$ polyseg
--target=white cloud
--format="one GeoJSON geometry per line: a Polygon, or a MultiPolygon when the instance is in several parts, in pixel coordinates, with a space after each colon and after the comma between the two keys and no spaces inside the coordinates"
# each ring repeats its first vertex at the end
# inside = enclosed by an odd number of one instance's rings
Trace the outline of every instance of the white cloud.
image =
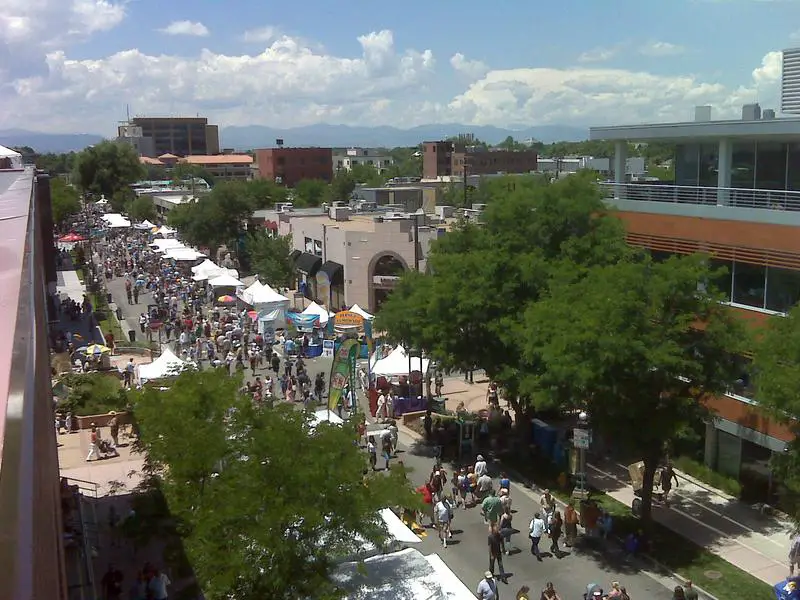
{"type": "Polygon", "coordinates": [[[174,21],[167,26],[158,30],[160,32],[168,35],[204,37],[209,35],[209,31],[207,27],[200,22],[194,22],[187,20],[182,20],[180,21],[174,21]]]}
{"type": "Polygon", "coordinates": [[[661,41],[652,41],[639,48],[639,52],[645,56],[658,57],[673,56],[685,53],[685,47],[667,42],[661,41]]]}
{"type": "Polygon", "coordinates": [[[461,53],[455,53],[450,59],[450,63],[453,69],[473,79],[478,79],[484,76],[489,70],[488,66],[480,60],[472,60],[468,59],[461,53]]]}
{"type": "Polygon", "coordinates": [[[55,47],[66,44],[73,40],[85,38],[93,33],[112,29],[121,23],[126,15],[126,3],[119,0],[5,0],[0,17],[0,42],[5,42],[12,45],[27,44],[29,53],[33,48],[44,46],[55,47]]]}
{"type": "Polygon", "coordinates": [[[242,40],[247,43],[270,43],[279,37],[280,33],[277,27],[269,26],[262,27],[245,31],[242,36],[242,40]]]}
{"type": "Polygon", "coordinates": [[[778,51],[772,51],[765,55],[762,60],[761,66],[753,70],[752,77],[757,85],[774,84],[780,80],[782,72],[782,52],[778,51]]]}
{"type": "Polygon", "coordinates": [[[580,63],[603,62],[609,60],[614,57],[619,53],[620,49],[619,47],[607,47],[609,48],[598,47],[580,54],[577,59],[580,63]]]}

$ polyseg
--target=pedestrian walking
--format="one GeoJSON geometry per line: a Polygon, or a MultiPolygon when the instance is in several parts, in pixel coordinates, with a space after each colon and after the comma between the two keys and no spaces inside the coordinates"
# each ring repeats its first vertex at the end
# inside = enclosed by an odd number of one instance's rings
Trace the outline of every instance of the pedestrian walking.
{"type": "Polygon", "coordinates": [[[97,447],[99,436],[95,423],[91,423],[91,429],[89,439],[89,451],[86,458],[86,462],[89,462],[93,457],[97,460],[97,447]]]}
{"type": "Polygon", "coordinates": [[[565,546],[572,547],[577,539],[578,525],[580,518],[574,506],[574,502],[569,502],[565,510],[564,515],[565,546]]]}
{"type": "Polygon", "coordinates": [[[542,560],[539,545],[542,536],[545,532],[545,523],[538,511],[534,516],[529,525],[529,537],[531,541],[531,552],[537,559],[540,563],[542,560]]]}
{"type": "Polygon", "coordinates": [[[499,577],[502,582],[507,584],[502,557],[504,552],[503,538],[496,528],[492,528],[489,533],[488,538],[489,560],[489,572],[494,573],[496,562],[499,570],[499,577]]]}
{"type": "Polygon", "coordinates": [[[499,595],[496,582],[495,582],[494,577],[491,571],[486,571],[482,580],[478,584],[475,595],[480,600],[499,600],[499,595]]]}
{"type": "Polygon", "coordinates": [[[563,522],[560,512],[557,509],[550,518],[549,529],[549,535],[551,542],[550,550],[557,558],[561,558],[561,552],[558,545],[559,540],[562,534],[563,522]]]}
{"type": "Polygon", "coordinates": [[[443,547],[447,549],[447,540],[452,537],[451,529],[450,525],[452,516],[452,509],[447,498],[442,497],[436,504],[434,508],[434,513],[436,518],[436,522],[438,534],[443,547]]]}

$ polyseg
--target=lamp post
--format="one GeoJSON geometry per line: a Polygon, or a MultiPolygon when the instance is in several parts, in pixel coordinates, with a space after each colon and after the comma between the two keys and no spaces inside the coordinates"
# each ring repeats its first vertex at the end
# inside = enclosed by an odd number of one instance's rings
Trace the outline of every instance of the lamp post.
{"type": "Polygon", "coordinates": [[[591,442],[591,435],[589,427],[589,416],[585,411],[581,411],[578,415],[578,422],[573,431],[573,446],[578,452],[578,462],[575,475],[576,485],[572,493],[572,497],[582,501],[588,499],[588,488],[586,484],[586,454],[591,442]]]}

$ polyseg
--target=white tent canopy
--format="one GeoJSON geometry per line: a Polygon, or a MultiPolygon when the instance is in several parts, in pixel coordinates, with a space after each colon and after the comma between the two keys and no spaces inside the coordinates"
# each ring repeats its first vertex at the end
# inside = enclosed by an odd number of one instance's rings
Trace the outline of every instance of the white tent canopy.
{"type": "Polygon", "coordinates": [[[255,292],[259,290],[263,287],[259,280],[256,279],[253,283],[239,293],[239,295],[243,300],[249,304],[253,305],[253,296],[255,292]]]}
{"type": "MultiPolygon", "coordinates": [[[[372,356],[371,370],[374,375],[390,377],[409,374],[409,358],[407,352],[402,346],[398,345],[385,357],[379,360],[375,360],[375,355],[372,356]]],[[[411,371],[421,371],[424,375],[428,371],[430,360],[425,358],[411,357],[411,371]]]]}
{"type": "Polygon", "coordinates": [[[155,247],[157,252],[165,252],[171,248],[184,248],[185,246],[179,240],[175,239],[157,239],[152,242],[151,247],[155,247]]]}
{"type": "Polygon", "coordinates": [[[260,288],[256,290],[252,293],[252,304],[256,305],[289,302],[289,299],[276,291],[268,285],[260,284],[260,288]]]}
{"type": "Polygon", "coordinates": [[[300,314],[307,315],[314,315],[319,317],[321,327],[325,325],[333,314],[329,312],[326,308],[314,302],[313,302],[300,314]]]}
{"type": "Polygon", "coordinates": [[[416,549],[410,548],[398,552],[368,558],[361,563],[353,562],[340,564],[332,574],[332,578],[345,592],[344,600],[474,600],[475,596],[457,577],[436,554],[426,556],[416,549]]]}
{"type": "Polygon", "coordinates": [[[160,356],[153,363],[139,365],[138,369],[140,380],[145,381],[159,379],[171,376],[175,376],[192,364],[177,357],[170,349],[165,348],[160,356]]]}
{"type": "Polygon", "coordinates": [[[22,155],[18,152],[9,148],[0,145],[0,158],[5,158],[10,159],[12,169],[22,169],[23,167],[22,155]]]}
{"type": "Polygon", "coordinates": [[[113,228],[117,228],[130,227],[132,223],[126,218],[122,215],[118,213],[109,213],[100,217],[107,223],[108,227],[113,228]]]}
{"type": "Polygon", "coordinates": [[[192,248],[180,247],[167,248],[166,254],[166,258],[178,261],[193,261],[206,256],[192,248]]]}
{"type": "Polygon", "coordinates": [[[226,273],[213,278],[209,280],[209,285],[215,288],[220,287],[241,287],[245,285],[236,278],[229,274],[226,273]]]}
{"type": "Polygon", "coordinates": [[[148,220],[146,220],[142,222],[133,226],[135,229],[142,230],[149,230],[156,226],[148,220]]]}
{"type": "MultiPolygon", "coordinates": [[[[335,425],[340,425],[344,423],[344,420],[335,413],[326,409],[320,409],[315,411],[311,418],[312,418],[311,427],[313,428],[320,423],[324,422],[328,422],[335,425]]],[[[419,541],[418,537],[416,541],[419,541]]]]}
{"type": "Polygon", "coordinates": [[[159,234],[164,236],[171,235],[177,232],[177,230],[170,228],[165,225],[163,225],[154,233],[159,234]]]}
{"type": "Polygon", "coordinates": [[[191,267],[191,271],[196,274],[211,269],[217,270],[222,268],[209,259],[207,259],[198,265],[191,267]]]}
{"type": "Polygon", "coordinates": [[[351,312],[361,315],[365,320],[371,320],[375,317],[362,308],[358,304],[354,304],[350,309],[351,312]]]}
{"type": "Polygon", "coordinates": [[[266,284],[259,284],[259,287],[255,289],[249,296],[250,300],[245,300],[255,308],[258,312],[258,324],[259,332],[264,334],[267,327],[274,329],[286,329],[286,314],[289,309],[290,300],[282,295],[266,284]]]}

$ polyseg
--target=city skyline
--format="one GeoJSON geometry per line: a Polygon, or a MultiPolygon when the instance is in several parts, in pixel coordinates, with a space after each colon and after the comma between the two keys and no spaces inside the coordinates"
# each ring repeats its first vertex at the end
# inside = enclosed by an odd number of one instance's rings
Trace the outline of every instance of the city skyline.
{"type": "Polygon", "coordinates": [[[339,5],[334,12],[324,0],[309,0],[301,11],[244,0],[231,10],[209,1],[163,3],[117,0],[11,0],[0,23],[0,103],[0,129],[18,128],[53,132],[111,134],[130,106],[132,115],[203,115],[222,127],[250,125],[289,127],[323,123],[400,127],[451,122],[512,128],[536,125],[593,125],[690,120],[694,105],[712,104],[715,118],[738,118],[742,104],[757,101],[765,108],[779,108],[781,50],[800,44],[800,31],[790,26],[800,15],[800,3],[789,0],[687,0],[659,7],[622,0],[612,13],[585,0],[566,0],[555,10],[543,11],[524,5],[492,6],[463,1],[458,7],[413,1],[368,12],[361,6],[339,5]],[[718,23],[709,37],[709,22],[718,23]]]}

